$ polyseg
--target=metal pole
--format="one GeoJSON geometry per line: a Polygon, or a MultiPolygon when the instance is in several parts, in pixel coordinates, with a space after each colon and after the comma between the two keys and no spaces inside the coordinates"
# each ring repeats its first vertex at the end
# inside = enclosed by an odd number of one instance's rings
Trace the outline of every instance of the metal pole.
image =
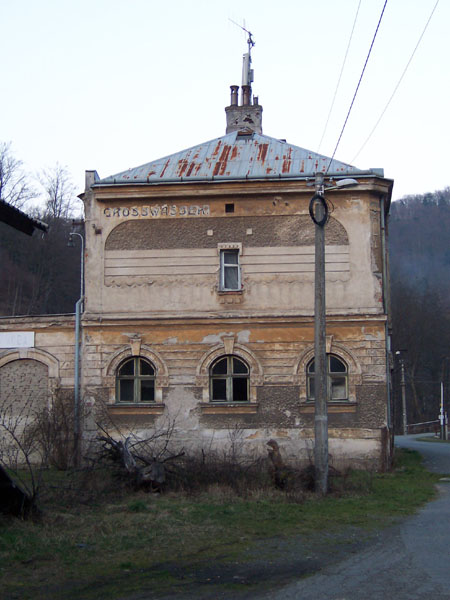
{"type": "Polygon", "coordinates": [[[401,373],[401,384],[402,406],[402,425],[403,435],[407,435],[407,422],[406,399],[406,391],[405,372],[405,368],[404,359],[400,359],[401,373]]]}
{"type": "Polygon", "coordinates": [[[315,374],[314,381],[315,403],[315,446],[314,450],[315,462],[315,492],[325,495],[328,490],[328,427],[327,404],[328,389],[327,380],[326,333],[325,271],[325,235],[326,207],[324,199],[324,177],[323,173],[317,173],[315,182],[316,190],[313,208],[315,227],[315,301],[314,310],[315,374]]]}
{"type": "Polygon", "coordinates": [[[450,357],[447,356],[443,358],[442,363],[441,389],[440,408],[440,413],[439,417],[440,423],[440,439],[446,440],[448,436],[448,429],[447,414],[445,408],[445,393],[446,371],[446,364],[450,357]]]}
{"type": "Polygon", "coordinates": [[[75,325],[75,349],[74,396],[74,463],[75,467],[79,467],[80,463],[80,409],[79,411],[80,403],[80,384],[79,386],[80,379],[80,321],[82,300],[80,299],[76,302],[75,325]]]}
{"type": "Polygon", "coordinates": [[[80,463],[80,429],[80,363],[80,347],[81,315],[83,310],[84,292],[84,238],[80,233],[72,232],[69,237],[77,236],[80,237],[81,243],[80,278],[80,297],[75,306],[75,358],[74,381],[74,463],[75,467],[79,467],[80,463]]]}

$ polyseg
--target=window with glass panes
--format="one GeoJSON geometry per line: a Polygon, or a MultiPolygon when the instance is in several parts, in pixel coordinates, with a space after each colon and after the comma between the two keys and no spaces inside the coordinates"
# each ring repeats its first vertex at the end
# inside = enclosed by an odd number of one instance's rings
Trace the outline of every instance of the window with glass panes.
{"type": "Polygon", "coordinates": [[[220,250],[220,289],[226,291],[236,291],[241,289],[241,281],[239,259],[239,250],[237,249],[220,250]]]}
{"type": "Polygon", "coordinates": [[[218,358],[210,368],[210,397],[212,402],[246,402],[249,398],[249,370],[247,365],[240,359],[231,355],[218,358]]]}
{"type": "MultiPolygon", "coordinates": [[[[328,398],[332,401],[344,401],[348,400],[348,371],[347,366],[339,357],[329,354],[331,355],[327,355],[327,367],[328,375],[327,379],[328,385],[328,398]]],[[[312,358],[307,367],[307,399],[313,401],[315,398],[314,384],[315,368],[315,362],[312,358]]]]}
{"type": "Polygon", "coordinates": [[[134,357],[128,359],[120,365],[117,371],[116,381],[117,401],[128,403],[138,403],[153,402],[155,397],[155,370],[152,364],[146,360],[140,357],[134,357]]]}

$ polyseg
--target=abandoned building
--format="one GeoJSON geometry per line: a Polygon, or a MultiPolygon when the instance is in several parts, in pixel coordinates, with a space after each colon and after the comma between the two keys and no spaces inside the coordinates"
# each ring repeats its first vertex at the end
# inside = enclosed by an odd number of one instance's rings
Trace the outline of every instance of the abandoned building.
{"type": "MultiPolygon", "coordinates": [[[[287,457],[308,461],[314,444],[314,227],[308,211],[316,171],[326,173],[326,183],[349,177],[357,179],[355,187],[329,191],[334,209],[326,226],[326,275],[329,449],[331,464],[367,465],[381,469],[388,459],[390,423],[388,292],[386,229],[392,186],[381,169],[361,170],[262,133],[262,107],[252,95],[251,80],[231,88],[231,103],[226,108],[226,135],[103,179],[94,171],[86,171],[85,204],[85,296],[81,320],[80,403],[107,415],[114,427],[142,435],[171,421],[180,447],[224,448],[237,435],[245,452],[265,453],[268,439],[277,440],[287,457]]],[[[0,396],[26,395],[30,390],[50,403],[57,389],[74,390],[74,316],[9,317],[0,320],[0,396]]],[[[93,418],[83,423],[83,435],[92,435],[93,418]]]]}

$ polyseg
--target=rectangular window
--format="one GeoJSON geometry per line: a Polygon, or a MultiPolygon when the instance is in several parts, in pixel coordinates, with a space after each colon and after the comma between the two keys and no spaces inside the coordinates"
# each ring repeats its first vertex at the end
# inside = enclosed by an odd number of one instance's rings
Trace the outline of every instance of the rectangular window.
{"type": "Polygon", "coordinates": [[[239,249],[225,249],[220,251],[220,289],[226,291],[237,291],[241,289],[241,280],[239,260],[239,249]]]}

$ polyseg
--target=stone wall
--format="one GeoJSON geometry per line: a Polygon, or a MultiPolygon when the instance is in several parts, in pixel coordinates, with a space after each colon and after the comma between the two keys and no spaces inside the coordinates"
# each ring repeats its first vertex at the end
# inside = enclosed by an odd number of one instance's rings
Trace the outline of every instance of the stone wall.
{"type": "MultiPolygon", "coordinates": [[[[84,380],[85,392],[95,402],[112,431],[117,427],[123,431],[145,436],[151,431],[164,429],[169,422],[175,422],[176,443],[185,447],[225,448],[237,433],[249,453],[265,454],[267,439],[276,438],[291,460],[309,461],[313,445],[314,405],[306,398],[306,366],[313,354],[313,322],[293,320],[289,323],[265,323],[262,319],[251,324],[231,322],[190,324],[180,319],[175,329],[173,323],[136,321],[122,326],[86,324],[84,380]],[[156,388],[161,387],[157,402],[149,407],[117,405],[114,372],[122,359],[133,354],[149,359],[162,374],[156,388]],[[209,366],[216,357],[228,353],[241,357],[250,367],[250,403],[220,406],[209,401],[209,366]]],[[[348,365],[349,401],[331,403],[329,407],[329,423],[335,464],[346,464],[354,459],[360,464],[381,464],[381,432],[387,423],[386,371],[384,343],[384,323],[370,318],[360,323],[336,318],[329,321],[328,351],[339,356],[348,365]]]]}
{"type": "MultiPolygon", "coordinates": [[[[211,322],[145,320],[99,323],[83,321],[82,398],[89,406],[86,438],[96,437],[95,422],[101,422],[113,432],[133,433],[143,436],[166,427],[169,422],[175,422],[177,444],[189,448],[226,448],[236,436],[246,452],[265,455],[267,439],[276,438],[290,461],[311,461],[313,443],[314,405],[306,399],[306,366],[313,354],[313,328],[311,319],[296,319],[280,322],[223,320],[211,322]],[[216,357],[228,353],[237,354],[250,366],[251,401],[245,406],[219,406],[209,401],[209,366],[216,357]],[[115,394],[115,374],[117,367],[126,356],[142,355],[152,362],[157,370],[158,394],[154,406],[146,407],[117,405],[115,394]]],[[[382,464],[382,432],[386,425],[386,374],[384,341],[384,321],[370,317],[360,321],[334,317],[329,319],[327,345],[330,352],[335,353],[345,361],[349,370],[349,401],[331,404],[329,408],[330,450],[335,464],[382,464]]],[[[0,397],[10,399],[14,396],[39,398],[41,402],[50,402],[56,388],[73,389],[73,323],[48,319],[46,323],[37,320],[34,329],[39,346],[31,349],[5,350],[0,355],[0,397]]],[[[16,329],[31,329],[32,319],[26,323],[10,319],[10,327],[16,323],[16,329]]]]}
{"type": "MultiPolygon", "coordinates": [[[[220,243],[243,241],[247,247],[260,247],[305,246],[314,244],[314,225],[309,216],[284,216],[212,217],[208,218],[161,220],[132,220],[121,224],[111,231],[105,243],[105,250],[143,250],[189,248],[214,248],[220,243]]],[[[326,244],[331,245],[348,245],[348,236],[346,230],[337,220],[331,217],[326,229],[326,244]]]]}

